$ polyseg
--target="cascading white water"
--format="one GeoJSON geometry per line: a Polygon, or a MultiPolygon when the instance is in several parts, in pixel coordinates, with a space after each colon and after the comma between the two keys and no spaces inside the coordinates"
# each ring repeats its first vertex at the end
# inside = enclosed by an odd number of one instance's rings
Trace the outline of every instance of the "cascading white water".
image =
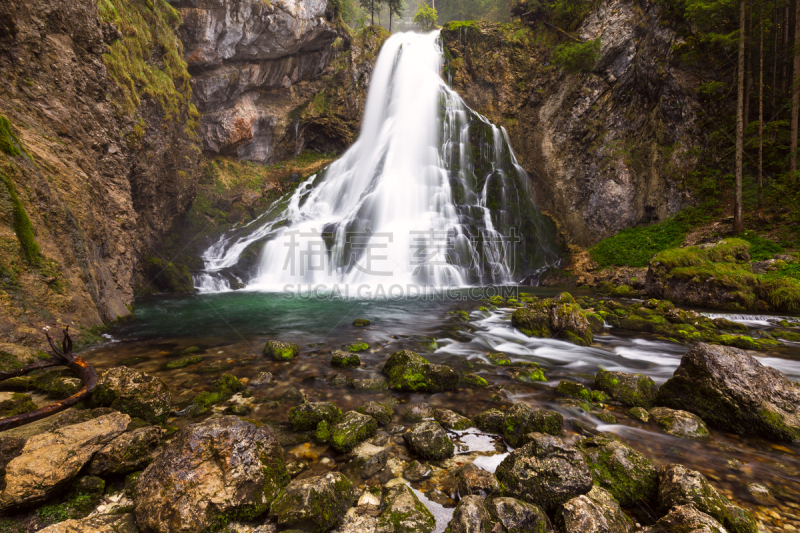
{"type": "Polygon", "coordinates": [[[556,261],[552,228],[531,203],[527,187],[527,174],[516,162],[504,131],[466,107],[460,97],[441,79],[442,53],[437,32],[423,35],[412,33],[395,34],[384,44],[373,72],[360,137],[332,166],[302,182],[287,203],[276,202],[261,219],[268,222],[252,221],[246,231],[224,236],[204,253],[205,271],[194,278],[200,292],[216,292],[228,288],[231,274],[224,275],[248,248],[263,243],[257,270],[245,281],[249,289],[280,290],[291,287],[340,284],[439,287],[486,283],[510,283],[520,271],[530,272],[556,261]],[[514,242],[523,233],[523,242],[514,242]]]}

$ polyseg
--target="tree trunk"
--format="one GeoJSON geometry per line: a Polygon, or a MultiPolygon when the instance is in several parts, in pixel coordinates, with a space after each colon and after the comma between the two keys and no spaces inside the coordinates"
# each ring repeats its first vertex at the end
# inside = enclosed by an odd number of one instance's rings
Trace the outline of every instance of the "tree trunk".
{"type": "Polygon", "coordinates": [[[800,20],[800,0],[795,0],[795,25],[794,29],[795,35],[794,68],[792,82],[792,101],[791,124],[790,159],[790,174],[792,183],[797,183],[797,157],[798,135],[798,113],[800,109],[800,84],[797,83],[800,78],[800,28],[797,27],[797,21],[800,20]]]}
{"type": "Polygon", "coordinates": [[[392,9],[390,5],[389,18],[389,32],[392,33],[392,9]]]}
{"type": "Polygon", "coordinates": [[[764,9],[762,0],[760,12],[760,37],[759,60],[759,130],[758,134],[759,138],[758,171],[758,183],[757,198],[759,213],[759,218],[761,218],[763,182],[763,113],[764,93],[763,89],[764,75],[764,9]]]}
{"type": "Polygon", "coordinates": [[[745,78],[745,31],[746,19],[745,0],[740,0],[740,30],[738,60],[738,73],[737,123],[736,134],[735,179],[735,197],[733,231],[734,235],[742,232],[744,228],[742,216],[742,182],[743,168],[744,106],[745,78]]]}

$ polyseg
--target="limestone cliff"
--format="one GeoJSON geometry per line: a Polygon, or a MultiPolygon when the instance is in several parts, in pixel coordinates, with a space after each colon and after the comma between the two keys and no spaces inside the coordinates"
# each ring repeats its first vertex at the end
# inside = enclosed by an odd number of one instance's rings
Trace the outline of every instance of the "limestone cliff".
{"type": "Polygon", "coordinates": [[[662,20],[660,6],[647,1],[607,0],[586,18],[579,30],[582,39],[601,39],[600,57],[590,73],[569,73],[549,63],[557,35],[544,26],[531,29],[521,24],[503,25],[452,22],[441,32],[450,58],[447,73],[468,104],[495,122],[505,126],[522,165],[530,172],[536,204],[557,220],[568,243],[587,246],[622,229],[668,217],[691,201],[681,182],[696,164],[693,148],[705,141],[696,123],[699,106],[692,89],[698,82],[672,60],[672,47],[678,38],[662,20]]]}

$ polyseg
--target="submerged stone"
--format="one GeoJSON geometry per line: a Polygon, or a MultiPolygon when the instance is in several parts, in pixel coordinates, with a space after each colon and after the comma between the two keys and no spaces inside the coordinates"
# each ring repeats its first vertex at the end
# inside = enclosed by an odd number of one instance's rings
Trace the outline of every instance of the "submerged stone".
{"type": "Polygon", "coordinates": [[[367,319],[364,319],[358,318],[353,321],[352,325],[356,327],[365,327],[371,325],[371,321],[367,319]]]}
{"type": "Polygon", "coordinates": [[[434,419],[438,422],[445,428],[460,431],[467,429],[474,426],[473,422],[469,419],[449,409],[434,409],[433,413],[434,419]]]}

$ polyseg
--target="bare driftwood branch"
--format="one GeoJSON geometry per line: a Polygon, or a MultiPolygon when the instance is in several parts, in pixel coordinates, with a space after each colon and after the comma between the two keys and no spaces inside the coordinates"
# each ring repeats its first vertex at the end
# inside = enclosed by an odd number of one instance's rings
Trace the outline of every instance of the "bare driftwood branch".
{"type": "Polygon", "coordinates": [[[81,358],[72,355],[73,344],[68,332],[68,326],[64,331],[64,338],[59,349],[46,331],[45,333],[52,350],[57,357],[37,363],[16,371],[0,373],[0,381],[13,377],[26,374],[37,369],[63,365],[74,371],[82,382],[83,386],[77,393],[67,398],[33,411],[0,420],[0,432],[48,417],[76,404],[89,397],[97,383],[97,375],[93,367],[86,361],[81,358]]]}

